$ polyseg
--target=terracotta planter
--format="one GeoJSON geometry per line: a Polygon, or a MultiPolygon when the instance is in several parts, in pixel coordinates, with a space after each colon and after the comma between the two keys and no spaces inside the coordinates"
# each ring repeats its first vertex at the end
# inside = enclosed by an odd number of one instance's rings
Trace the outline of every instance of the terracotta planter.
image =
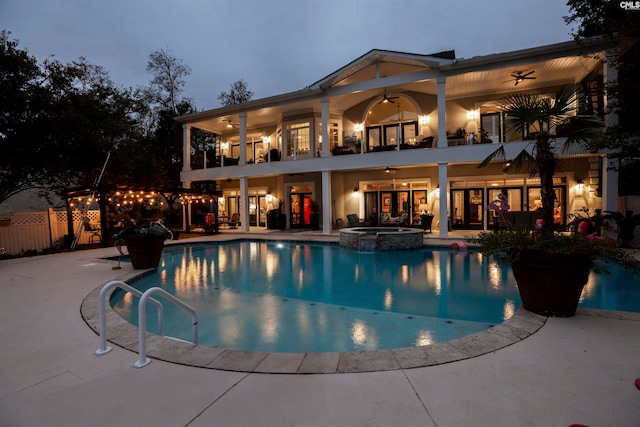
{"type": "Polygon", "coordinates": [[[124,240],[134,269],[143,269],[156,268],[158,267],[161,256],[163,250],[165,237],[150,239],[149,238],[141,239],[137,239],[125,238],[124,240]]]}
{"type": "Polygon", "coordinates": [[[519,260],[512,263],[512,270],[517,283],[523,307],[527,310],[540,315],[562,317],[574,317],[583,288],[587,282],[592,262],[588,256],[580,255],[551,254],[545,251],[524,251],[521,255],[519,260]]]}

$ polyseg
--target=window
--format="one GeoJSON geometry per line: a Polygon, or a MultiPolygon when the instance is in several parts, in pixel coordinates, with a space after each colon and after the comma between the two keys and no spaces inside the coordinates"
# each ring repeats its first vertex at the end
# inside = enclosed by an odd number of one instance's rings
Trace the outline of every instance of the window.
{"type": "Polygon", "coordinates": [[[481,114],[481,118],[480,143],[491,143],[504,142],[504,123],[502,119],[501,114],[496,112],[497,113],[481,114]]]}
{"type": "MultiPolygon", "coordinates": [[[[329,126],[328,130],[329,136],[329,151],[333,150],[334,148],[338,146],[339,142],[339,122],[329,122],[329,126]]],[[[320,120],[317,125],[318,127],[318,139],[317,152],[320,153],[322,152],[322,146],[323,142],[322,137],[322,123],[320,120]]]]}
{"type": "Polygon", "coordinates": [[[286,155],[291,157],[296,156],[310,155],[310,122],[302,122],[300,123],[287,124],[285,136],[286,140],[286,155]]]}

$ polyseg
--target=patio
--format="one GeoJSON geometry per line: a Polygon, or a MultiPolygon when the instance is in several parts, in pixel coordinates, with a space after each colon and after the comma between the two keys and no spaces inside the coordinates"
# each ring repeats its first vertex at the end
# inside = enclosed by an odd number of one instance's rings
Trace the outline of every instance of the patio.
{"type": "MultiPolygon", "coordinates": [[[[576,422],[592,426],[637,425],[640,420],[640,394],[633,381],[640,376],[640,314],[581,310],[577,316],[567,319],[549,318],[544,326],[530,337],[494,352],[465,360],[421,368],[362,373],[295,375],[233,372],[184,366],[156,360],[140,370],[133,367],[137,354],[116,346],[107,355],[95,356],[99,338],[82,320],[79,309],[83,299],[99,285],[131,274],[131,266],[123,262],[121,270],[112,270],[114,263],[100,258],[117,254],[112,247],[0,261],[0,364],[0,425],[208,426],[293,425],[318,426],[340,425],[505,426],[567,426],[576,422]]],[[[323,235],[318,232],[268,234],[286,239],[317,240],[337,239],[338,235],[323,235]]],[[[216,236],[195,237],[196,241],[234,238],[232,229],[216,236]]],[[[244,232],[243,239],[255,236],[244,232]]]]}

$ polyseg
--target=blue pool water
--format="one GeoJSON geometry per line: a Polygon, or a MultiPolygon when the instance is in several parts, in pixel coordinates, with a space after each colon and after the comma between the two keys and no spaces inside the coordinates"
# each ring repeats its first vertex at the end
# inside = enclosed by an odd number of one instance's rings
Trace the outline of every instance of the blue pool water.
{"type": "MultiPolygon", "coordinates": [[[[229,243],[166,247],[157,273],[146,276],[132,285],[141,290],[159,286],[196,308],[199,319],[199,343],[205,345],[253,351],[282,352],[327,352],[390,349],[441,342],[482,331],[512,316],[520,302],[510,267],[500,267],[485,257],[441,249],[424,249],[408,251],[364,253],[332,245],[260,241],[241,241],[229,243]]],[[[611,275],[604,276],[592,274],[582,296],[581,307],[640,312],[640,279],[616,268],[611,275]]],[[[165,335],[191,340],[190,315],[167,303],[165,307],[165,335]]],[[[113,309],[132,323],[137,324],[137,298],[121,291],[112,298],[113,309]]],[[[150,332],[157,330],[155,308],[148,308],[147,322],[150,332]]]]}

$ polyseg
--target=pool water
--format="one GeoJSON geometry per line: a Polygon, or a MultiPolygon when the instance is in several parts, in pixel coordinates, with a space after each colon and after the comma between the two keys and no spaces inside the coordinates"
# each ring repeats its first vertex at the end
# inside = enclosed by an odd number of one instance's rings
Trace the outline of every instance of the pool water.
{"type": "MultiPolygon", "coordinates": [[[[521,302],[510,267],[500,267],[486,257],[442,249],[423,249],[407,251],[365,253],[341,248],[337,245],[260,241],[239,241],[229,243],[166,247],[157,273],[146,276],[132,285],[141,290],[160,286],[195,308],[199,318],[199,344],[242,350],[273,352],[334,352],[398,348],[442,342],[484,330],[511,317],[521,302]]],[[[628,273],[615,269],[610,276],[592,275],[583,293],[582,307],[640,312],[640,280],[628,273]]],[[[191,340],[190,315],[170,304],[165,304],[165,335],[191,340]]],[[[120,291],[111,300],[114,310],[130,322],[137,324],[137,298],[120,291]]],[[[155,307],[147,310],[147,324],[151,333],[157,330],[155,307]]]]}

